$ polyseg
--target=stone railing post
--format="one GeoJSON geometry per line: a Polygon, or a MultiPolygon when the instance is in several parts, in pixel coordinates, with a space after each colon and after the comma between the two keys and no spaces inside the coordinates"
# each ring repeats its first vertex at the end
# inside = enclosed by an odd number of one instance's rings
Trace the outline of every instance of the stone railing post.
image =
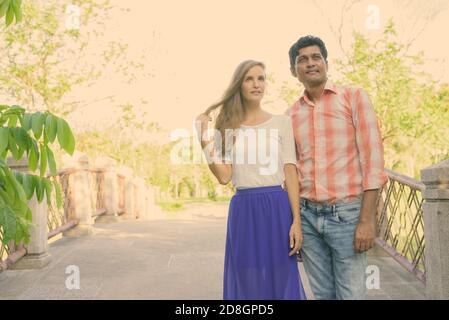
{"type": "Polygon", "coordinates": [[[98,217],[95,222],[103,223],[116,222],[120,220],[118,214],[119,210],[118,205],[119,201],[118,186],[118,181],[116,169],[116,162],[114,159],[107,157],[100,157],[95,160],[95,167],[100,170],[104,173],[104,180],[103,197],[105,205],[106,213],[98,217]]]}
{"type": "Polygon", "coordinates": [[[135,206],[133,176],[134,173],[131,167],[121,165],[116,171],[124,177],[124,212],[121,218],[126,219],[134,219],[136,218],[134,206],[135,206]]]}
{"type": "Polygon", "coordinates": [[[140,219],[145,219],[147,218],[146,213],[146,195],[147,189],[145,184],[145,180],[142,178],[138,177],[133,179],[134,191],[134,216],[140,219]]]}
{"type": "Polygon", "coordinates": [[[161,209],[156,203],[156,197],[155,188],[152,186],[147,186],[145,201],[146,200],[145,210],[147,219],[158,219],[163,217],[164,216],[161,209]]]}
{"type": "MultiPolygon", "coordinates": [[[[28,202],[28,206],[30,207],[32,214],[32,225],[30,231],[30,242],[25,247],[28,253],[9,268],[17,270],[22,269],[39,269],[44,267],[50,263],[51,257],[48,251],[48,210],[45,192],[41,203],[38,203],[36,193],[28,202]]],[[[16,161],[12,158],[8,158],[7,162],[9,167],[13,170],[27,173],[31,173],[28,168],[28,159],[25,155],[21,160],[16,161]]],[[[38,167],[36,172],[40,172],[38,167]]]]}
{"type": "Polygon", "coordinates": [[[63,156],[62,162],[65,170],[73,170],[72,176],[70,180],[72,193],[74,204],[73,211],[68,218],[69,220],[74,219],[78,220],[78,224],[74,227],[63,232],[63,235],[67,237],[74,237],[90,235],[93,233],[94,214],[92,203],[89,160],[88,156],[80,152],[75,152],[74,156],[63,156]]]}
{"type": "Polygon", "coordinates": [[[449,299],[449,205],[449,159],[440,163],[421,170],[421,178],[426,187],[423,193],[425,201],[423,205],[424,223],[425,247],[426,283],[426,297],[429,299],[449,299]]]}

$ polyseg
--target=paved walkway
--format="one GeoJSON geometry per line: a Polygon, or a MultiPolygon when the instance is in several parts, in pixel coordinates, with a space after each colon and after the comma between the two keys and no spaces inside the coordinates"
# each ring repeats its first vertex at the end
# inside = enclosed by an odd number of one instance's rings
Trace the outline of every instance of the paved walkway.
{"type": "MultiPolygon", "coordinates": [[[[186,210],[174,213],[165,213],[154,219],[145,221],[133,220],[124,220],[117,223],[95,225],[95,233],[91,236],[80,238],[60,238],[49,245],[52,262],[42,270],[8,270],[0,274],[0,299],[222,299],[222,284],[227,204],[197,204],[191,206],[186,210]],[[79,270],[80,289],[67,289],[66,282],[73,285],[74,270],[79,270]]],[[[369,264],[378,266],[380,273],[380,289],[369,290],[368,299],[424,299],[424,286],[389,257],[376,255],[369,258],[369,264]]],[[[299,264],[308,297],[313,298],[301,265],[299,264]]]]}

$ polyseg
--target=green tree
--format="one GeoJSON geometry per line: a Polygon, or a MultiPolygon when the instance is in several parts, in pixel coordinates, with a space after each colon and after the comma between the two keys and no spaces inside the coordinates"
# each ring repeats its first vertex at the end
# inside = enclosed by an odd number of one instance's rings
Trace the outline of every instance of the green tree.
{"type": "Polygon", "coordinates": [[[423,53],[411,54],[408,46],[400,43],[395,30],[394,23],[390,20],[385,29],[382,36],[378,41],[371,43],[360,34],[355,33],[351,52],[348,59],[337,60],[336,63],[342,77],[340,82],[351,85],[363,87],[370,95],[380,122],[384,141],[386,166],[403,173],[418,178],[420,170],[424,167],[440,161],[449,156],[449,129],[447,125],[449,121],[449,106],[447,96],[447,85],[440,85],[427,73],[423,71],[425,60],[423,53]]]}
{"type": "MultiPolygon", "coordinates": [[[[61,192],[55,177],[57,171],[55,157],[50,145],[57,139],[60,146],[70,154],[74,154],[75,142],[71,129],[66,121],[49,112],[26,113],[24,108],[17,105],[0,105],[0,217],[1,243],[5,244],[12,240],[16,243],[29,243],[32,216],[31,211],[26,202],[36,194],[38,202],[42,202],[45,194],[48,204],[50,204],[53,190],[55,192],[57,205],[61,208],[61,192]],[[35,172],[39,165],[39,175],[17,172],[13,172],[8,165],[7,159],[8,155],[17,160],[21,159],[26,151],[28,158],[28,166],[31,172],[35,172]],[[46,178],[46,168],[50,170],[50,179],[46,178]]],[[[0,17],[5,16],[7,28],[13,21],[13,17],[19,23],[22,17],[21,0],[0,0],[0,17]]],[[[2,70],[3,75],[8,73],[2,70]]]]}
{"type": "MultiPolygon", "coordinates": [[[[16,103],[27,107],[27,110],[35,111],[44,109],[63,116],[67,115],[79,107],[83,107],[99,100],[110,100],[114,96],[99,97],[92,101],[73,99],[69,95],[74,89],[86,85],[90,86],[100,79],[105,72],[119,74],[129,82],[136,78],[135,70],[141,70],[144,66],[139,59],[131,61],[127,58],[127,45],[118,41],[105,43],[102,37],[106,29],[106,24],[113,8],[108,0],[34,0],[24,2],[22,6],[23,14],[26,18],[19,24],[11,25],[0,37],[0,50],[4,53],[0,58],[0,66],[3,71],[0,75],[0,93],[11,98],[16,103]],[[68,13],[73,6],[79,9],[79,16],[74,13],[68,13]],[[79,26],[69,24],[72,18],[79,21],[79,26]],[[101,63],[92,63],[92,56],[100,59],[101,63]]],[[[12,3],[18,0],[4,0],[12,3]]]]}
{"type": "Polygon", "coordinates": [[[57,205],[61,207],[61,192],[54,176],[57,172],[56,164],[53,152],[49,145],[57,139],[60,146],[69,154],[73,154],[75,142],[71,129],[65,120],[49,112],[26,113],[24,109],[18,106],[0,105],[0,227],[2,231],[2,243],[5,244],[12,240],[16,243],[29,243],[30,229],[32,218],[27,202],[35,193],[39,203],[43,200],[45,193],[48,204],[50,204],[53,189],[56,195],[57,205]],[[26,151],[28,158],[28,166],[31,172],[35,172],[39,165],[39,175],[15,172],[10,169],[7,162],[7,156],[11,155],[15,161],[21,159],[26,151]],[[49,167],[52,179],[46,179],[46,171],[49,167]]]}

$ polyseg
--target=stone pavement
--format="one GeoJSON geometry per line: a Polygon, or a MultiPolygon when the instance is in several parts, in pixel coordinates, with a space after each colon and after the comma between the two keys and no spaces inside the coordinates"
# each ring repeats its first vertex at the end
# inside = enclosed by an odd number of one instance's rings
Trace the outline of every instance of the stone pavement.
{"type": "MultiPolygon", "coordinates": [[[[53,261],[42,270],[7,270],[0,274],[0,299],[195,299],[222,299],[223,262],[226,230],[227,204],[195,204],[182,211],[165,213],[150,220],[125,220],[109,224],[95,224],[95,231],[92,236],[77,238],[59,238],[48,246],[53,261]],[[74,277],[79,270],[79,290],[74,277]]],[[[378,266],[380,273],[380,288],[368,291],[368,299],[425,299],[423,285],[392,259],[373,249],[369,259],[369,264],[378,266]]],[[[313,299],[301,263],[299,265],[308,297],[313,299]]]]}

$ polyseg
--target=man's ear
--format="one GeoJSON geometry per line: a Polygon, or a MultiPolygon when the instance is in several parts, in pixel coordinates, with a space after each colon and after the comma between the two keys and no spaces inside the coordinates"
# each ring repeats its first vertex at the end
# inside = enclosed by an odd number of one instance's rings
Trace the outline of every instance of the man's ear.
{"type": "Polygon", "coordinates": [[[297,76],[296,69],[291,67],[290,70],[293,77],[297,78],[297,76]]]}

